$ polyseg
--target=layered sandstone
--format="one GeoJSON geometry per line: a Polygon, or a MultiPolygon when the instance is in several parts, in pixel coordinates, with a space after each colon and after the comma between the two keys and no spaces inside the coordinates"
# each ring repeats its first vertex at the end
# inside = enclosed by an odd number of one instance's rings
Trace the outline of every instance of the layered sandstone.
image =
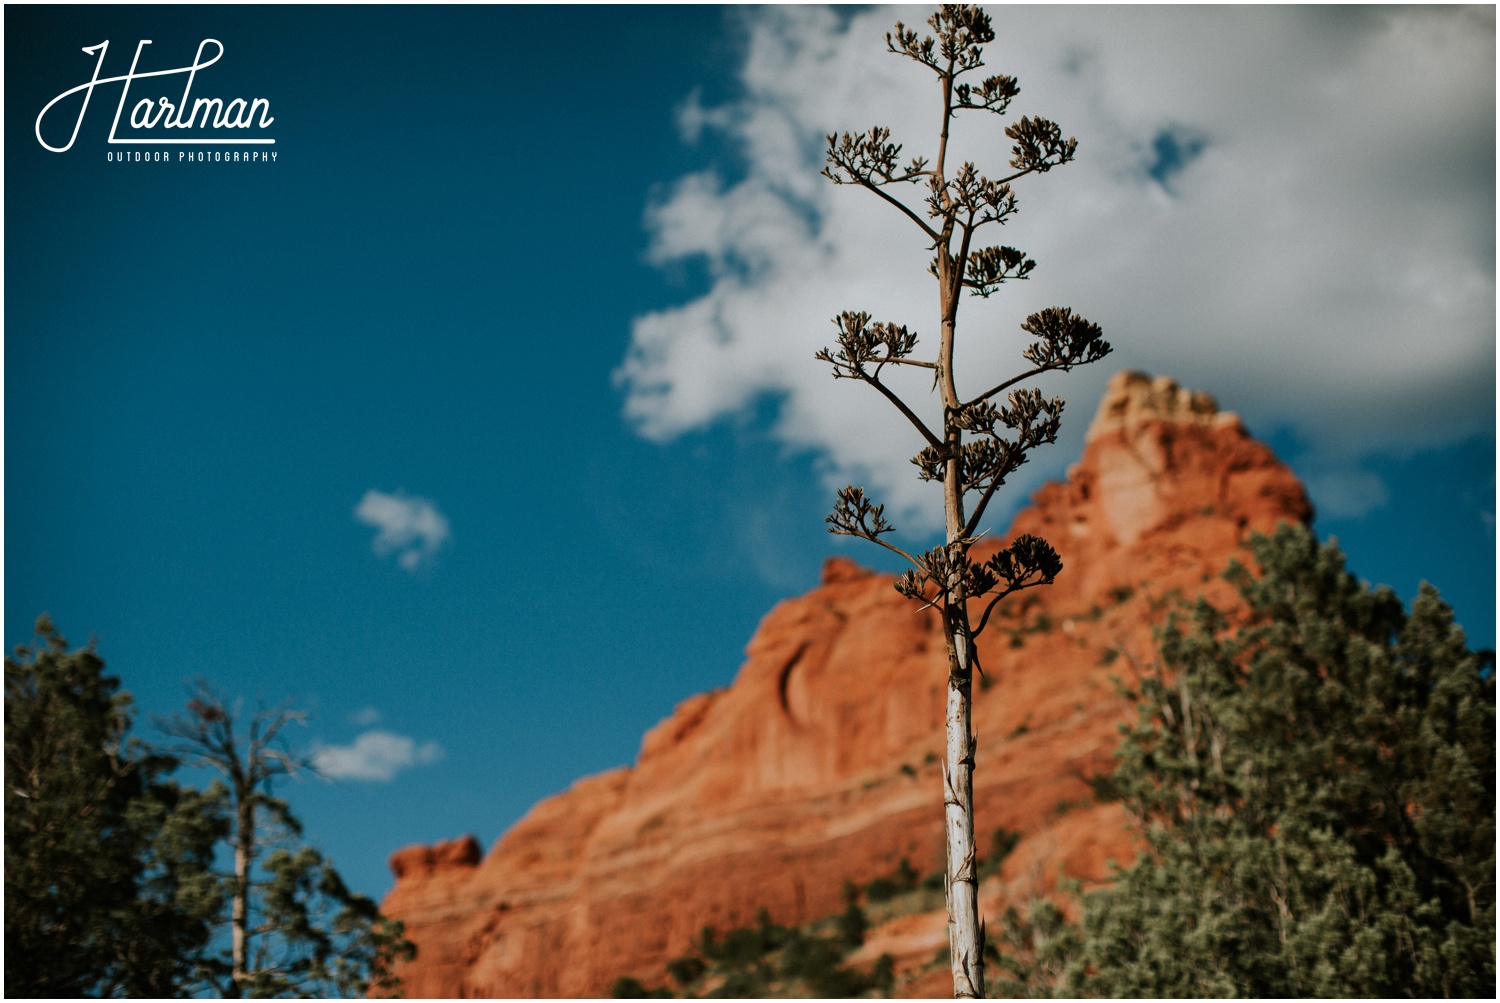
{"type": "MultiPolygon", "coordinates": [[[[896,594],[891,579],[832,557],[816,590],[771,609],[747,647],[745,663],[730,688],[693,696],[644,736],[636,765],[587,778],[535,806],[482,857],[472,839],[398,851],[391,859],[397,881],[384,910],[404,920],[420,955],[401,972],[411,996],[598,996],[621,974],[659,985],[665,961],[688,952],[705,924],[723,930],[749,923],[762,906],[780,923],[795,924],[837,912],[843,883],[889,874],[904,855],[922,872],[940,866],[944,643],[936,616],[896,594]]],[[[1010,529],[1049,539],[1066,563],[1056,585],[1017,595],[978,642],[986,677],[975,691],[977,832],[1003,827],[1023,833],[1018,849],[981,891],[986,915],[1052,887],[1060,875],[1097,882],[1111,859],[1129,859],[1132,844],[1117,806],[1094,804],[1084,778],[1107,767],[1124,711],[1113,680],[1151,669],[1153,626],[1176,597],[1208,593],[1230,600],[1219,574],[1251,530],[1269,531],[1279,520],[1309,521],[1312,507],[1296,477],[1232,415],[1170,381],[1127,372],[1112,379],[1079,460],[1064,481],[1043,486],[1010,529]]],[[[946,969],[922,968],[945,942],[943,915],[937,912],[898,919],[872,931],[862,954],[893,953],[907,994],[945,994],[946,969]]]]}

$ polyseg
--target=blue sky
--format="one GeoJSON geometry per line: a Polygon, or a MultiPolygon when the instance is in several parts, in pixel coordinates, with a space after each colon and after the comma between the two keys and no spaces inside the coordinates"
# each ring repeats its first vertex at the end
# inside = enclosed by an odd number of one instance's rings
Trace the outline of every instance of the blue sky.
{"type": "MultiPolygon", "coordinates": [[[[919,542],[937,523],[881,413],[811,360],[839,309],[866,308],[921,329],[930,312],[921,247],[865,198],[817,178],[823,132],[890,123],[914,153],[926,146],[931,81],[883,51],[882,31],[919,10],[721,9],[6,8],[5,644],[23,643],[43,609],[75,643],[92,637],[147,717],[178,708],[197,674],[252,702],[292,698],[312,714],[298,738],[341,780],[303,780],[284,792],[356,888],[383,894],[391,849],[473,831],[488,845],[532,803],[581,775],[633,760],[641,733],[691,693],[730,682],[755,623],[775,601],[813,586],[822,557],[837,550],[888,567],[822,532],[832,489],[853,479],[881,492],[919,542]],[[186,66],[205,37],[222,41],[224,56],[195,80],[194,94],[269,100],[275,163],[112,163],[106,141],[120,85],[100,85],[71,150],[48,153],[33,133],[41,107],[94,70],[82,48],[110,39],[103,75],[122,74],[143,38],[142,69],[186,66]]],[[[1323,535],[1338,535],[1357,574],[1411,596],[1422,578],[1440,586],[1477,646],[1494,646],[1494,11],[1000,10],[990,67],[1021,77],[1019,113],[1050,115],[1080,140],[1079,163],[1037,180],[1008,236],[1040,261],[1035,279],[964,315],[999,329],[1052,302],[1073,305],[1106,328],[1119,364],[1168,373],[1235,410],[1309,481],[1323,535]]],[[[1106,370],[1051,387],[1074,401],[1064,437],[993,514],[1003,524],[1033,487],[1074,460],[1106,370]]],[[[994,372],[1021,346],[994,337],[974,347],[974,369],[994,372]]],[[[1003,140],[981,136],[965,148],[981,163],[1004,162],[1003,140]]],[[[60,146],[78,109],[61,103],[44,136],[60,146]]],[[[180,78],[133,84],[146,97],[181,93],[180,78]]]]}

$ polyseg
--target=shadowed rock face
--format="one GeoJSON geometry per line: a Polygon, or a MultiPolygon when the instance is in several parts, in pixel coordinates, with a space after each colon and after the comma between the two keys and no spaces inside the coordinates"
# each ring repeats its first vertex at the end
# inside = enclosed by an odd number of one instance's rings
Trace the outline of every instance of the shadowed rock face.
{"type": "MultiPolygon", "coordinates": [[[[589,777],[535,806],[481,858],[473,838],[399,850],[390,860],[397,881],[383,908],[404,921],[420,955],[401,970],[407,996],[598,996],[621,974],[659,985],[666,961],[690,951],[705,924],[724,930],[749,924],[762,906],[780,923],[796,924],[839,911],[844,880],[862,883],[893,871],[903,855],[923,874],[941,867],[941,758],[945,649],[938,616],[897,595],[890,579],[837,556],[826,561],[819,588],[773,607],[748,644],[745,663],[730,688],[690,697],[644,736],[636,765],[589,777]]],[[[1312,508],[1297,478],[1209,396],[1134,372],[1112,379],[1080,458],[1064,482],[1042,486],[1010,530],[1046,537],[1065,560],[1058,582],[1008,599],[978,643],[986,678],[975,689],[977,831],[983,848],[998,826],[1024,834],[1017,849],[980,891],[985,916],[1053,887],[1060,875],[1097,883],[1111,859],[1127,861],[1134,851],[1118,807],[1092,803],[1084,777],[1108,768],[1124,710],[1110,677],[1128,679],[1153,667],[1152,630],[1174,597],[1205,594],[1228,607],[1234,594],[1218,576],[1250,531],[1311,519],[1312,508]]],[[[918,973],[946,941],[944,915],[939,911],[894,920],[872,930],[856,962],[892,953],[909,995],[947,995],[947,966],[918,973]]]]}

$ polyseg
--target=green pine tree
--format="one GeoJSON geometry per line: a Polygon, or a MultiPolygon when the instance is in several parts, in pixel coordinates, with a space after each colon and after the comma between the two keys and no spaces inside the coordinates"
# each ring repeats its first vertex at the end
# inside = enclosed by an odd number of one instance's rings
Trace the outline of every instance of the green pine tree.
{"type": "Polygon", "coordinates": [[[1306,527],[1282,526],[1273,537],[1252,541],[1259,577],[1236,564],[1228,574],[1246,601],[1249,616],[1233,631],[1225,614],[1200,601],[1185,624],[1175,618],[1162,634],[1163,673],[1138,683],[1139,722],[1127,735],[1112,784],[1143,831],[1147,851],[1107,888],[1086,897],[1081,951],[1059,988],[1077,996],[1494,996],[1495,986],[1495,687],[1435,590],[1425,583],[1409,614],[1389,589],[1370,590],[1348,574],[1336,545],[1320,546],[1306,527]]]}
{"type": "Polygon", "coordinates": [[[222,801],[214,795],[181,788],[165,779],[173,763],[127,740],[132,702],[92,646],[70,651],[64,638],[44,615],[37,623],[38,641],[5,659],[5,988],[7,996],[171,996],[205,989],[217,971],[206,950],[224,897],[212,870],[214,847],[226,830],[222,801]]]}

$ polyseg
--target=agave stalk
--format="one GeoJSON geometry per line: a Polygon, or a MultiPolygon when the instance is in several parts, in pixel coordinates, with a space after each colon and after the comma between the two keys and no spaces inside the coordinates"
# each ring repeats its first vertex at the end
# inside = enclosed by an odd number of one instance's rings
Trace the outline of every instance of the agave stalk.
{"type": "Polygon", "coordinates": [[[958,78],[982,66],[981,46],[995,38],[988,15],[975,6],[945,5],[927,21],[937,35],[920,37],[899,22],[886,38],[888,50],[928,67],[941,81],[943,105],[936,156],[899,163],[901,144],[891,143],[889,130],[878,126],[862,134],[829,135],[825,175],[838,184],[858,185],[874,193],[916,224],[935,253],[929,269],[938,284],[939,335],[936,359],[916,359],[917,333],[855,311],[837,316],[838,348],[821,350],[816,358],[832,366],[834,378],[856,379],[875,388],[912,423],[926,444],[912,460],[922,478],[943,484],[945,543],[916,556],[880,537],[894,529],[860,487],[843,488],[828,521],[832,533],[861,537],[898,553],[913,565],[895,586],[905,596],[940,609],[948,654],[943,791],[950,954],[955,997],[983,998],[985,931],[979,912],[973,795],[975,737],[972,725],[972,680],[978,664],[975,641],[999,601],[1018,590],[1052,582],[1062,567],[1056,551],[1036,536],[1022,536],[981,564],[969,558],[984,512],[997,490],[1035,447],[1055,440],[1065,402],[1014,386],[1044,373],[1096,361],[1111,350],[1098,327],[1062,307],[1034,313],[1020,326],[1036,340],[1021,353],[1028,367],[971,399],[961,396],[955,377],[954,350],[962,292],[988,297],[1006,282],[1026,279],[1036,262],[1010,246],[977,247],[972,238],[981,227],[1003,223],[1018,210],[1012,183],[1072,161],[1077,144],[1048,119],[1022,117],[1004,131],[1014,142],[1011,174],[992,181],[967,162],[949,173],[948,140],[956,112],[969,109],[1003,115],[1019,88],[1013,77],[991,75],[976,87],[958,78]],[[888,364],[931,368],[944,413],[941,426],[933,430],[880,377],[888,364]],[[919,210],[886,189],[904,184],[927,188],[919,210]],[[977,627],[970,620],[970,602],[984,603],[977,627]],[[1003,406],[993,401],[1009,390],[1003,406]]]}

